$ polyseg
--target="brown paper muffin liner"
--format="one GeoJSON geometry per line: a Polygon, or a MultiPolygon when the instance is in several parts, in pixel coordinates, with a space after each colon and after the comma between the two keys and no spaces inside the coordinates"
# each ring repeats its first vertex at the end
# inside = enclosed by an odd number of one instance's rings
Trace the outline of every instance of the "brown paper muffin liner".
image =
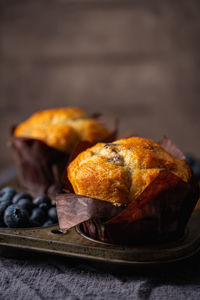
{"type": "Polygon", "coordinates": [[[62,186],[60,181],[60,177],[63,171],[63,166],[65,166],[68,160],[69,156],[65,153],[56,149],[55,149],[36,139],[15,137],[11,137],[10,144],[12,150],[15,163],[16,164],[19,181],[21,186],[26,189],[34,192],[41,193],[45,193],[53,195],[62,190],[62,186]]]}
{"type": "Polygon", "coordinates": [[[105,222],[98,218],[94,218],[83,223],[83,232],[92,238],[105,242],[121,244],[148,243],[156,241],[168,241],[172,239],[180,237],[184,234],[185,228],[194,207],[198,199],[197,193],[193,193],[191,184],[185,184],[176,176],[169,172],[161,172],[157,177],[134,202],[125,209],[118,215],[105,222]]]}
{"type": "MultiPolygon", "coordinates": [[[[89,237],[99,241],[118,244],[130,244],[159,242],[172,240],[183,236],[187,223],[198,200],[199,194],[199,186],[196,177],[192,174],[190,182],[184,182],[178,177],[169,171],[162,169],[155,179],[139,196],[135,201],[126,207],[115,207],[112,203],[88,197],[72,194],[67,194],[57,195],[56,200],[59,223],[61,231],[65,232],[70,228],[76,225],[81,224],[82,231],[89,237]]],[[[165,137],[160,144],[163,145],[163,140],[165,145],[166,150],[175,156],[183,158],[182,152],[169,140],[165,137]]]]}
{"type": "Polygon", "coordinates": [[[61,231],[65,232],[70,228],[81,223],[83,232],[88,236],[96,240],[104,242],[120,244],[148,243],[155,241],[165,241],[182,236],[184,233],[186,225],[193,210],[198,200],[199,193],[198,184],[194,174],[189,183],[183,182],[180,178],[168,171],[161,171],[154,181],[147,187],[133,203],[126,207],[115,207],[112,203],[88,197],[72,194],[64,194],[56,196],[57,212],[61,231]]]}

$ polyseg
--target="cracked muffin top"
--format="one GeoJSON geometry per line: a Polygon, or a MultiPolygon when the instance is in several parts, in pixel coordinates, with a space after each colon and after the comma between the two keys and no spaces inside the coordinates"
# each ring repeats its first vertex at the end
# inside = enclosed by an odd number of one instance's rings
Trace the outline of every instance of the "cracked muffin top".
{"type": "Polygon", "coordinates": [[[94,119],[88,117],[85,112],[78,108],[70,108],[60,108],[50,109],[38,112],[34,114],[28,119],[24,122],[20,124],[15,128],[14,135],[18,137],[26,137],[31,138],[38,139],[44,142],[48,145],[55,148],[65,152],[70,152],[76,143],[81,140],[86,140],[92,143],[94,143],[102,140],[109,134],[108,130],[101,125],[94,119]]]}
{"type": "Polygon", "coordinates": [[[68,167],[68,177],[76,194],[92,197],[107,201],[112,202],[116,205],[127,205],[139,196],[144,189],[154,180],[160,171],[165,170],[170,171],[187,183],[190,180],[191,174],[190,168],[184,160],[177,159],[166,151],[158,144],[152,140],[138,137],[132,137],[127,139],[122,139],[109,144],[99,143],[92,147],[81,153],[72,161],[68,167]]]}

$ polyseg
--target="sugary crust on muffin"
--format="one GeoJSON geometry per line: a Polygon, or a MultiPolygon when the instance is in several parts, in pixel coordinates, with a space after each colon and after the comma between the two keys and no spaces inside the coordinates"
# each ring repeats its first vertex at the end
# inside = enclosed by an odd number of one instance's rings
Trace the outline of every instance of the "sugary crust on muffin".
{"type": "Polygon", "coordinates": [[[41,140],[50,146],[66,152],[70,152],[77,141],[82,140],[86,140],[93,143],[101,140],[108,135],[108,130],[102,126],[92,118],[88,118],[86,114],[82,110],[78,108],[60,108],[56,109],[50,109],[43,111],[38,112],[32,115],[29,119],[22,123],[17,126],[14,132],[14,136],[23,137],[35,138],[41,140]]]}
{"type": "Polygon", "coordinates": [[[164,150],[162,147],[152,140],[138,137],[133,137],[126,139],[122,139],[109,144],[99,143],[93,147],[88,149],[80,154],[72,161],[68,167],[68,176],[76,194],[79,194],[112,202],[117,205],[127,204],[133,201],[157,176],[161,170],[169,170],[187,183],[190,180],[191,174],[190,168],[185,161],[176,158],[164,150]]]}

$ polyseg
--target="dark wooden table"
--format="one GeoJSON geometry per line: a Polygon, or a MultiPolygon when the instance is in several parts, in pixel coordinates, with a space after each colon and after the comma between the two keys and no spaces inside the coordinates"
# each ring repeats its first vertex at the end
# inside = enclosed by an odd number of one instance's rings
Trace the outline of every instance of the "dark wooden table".
{"type": "Polygon", "coordinates": [[[39,1],[31,0],[0,0],[0,163],[0,170],[12,164],[11,155],[6,146],[9,135],[10,126],[19,122],[35,111],[49,107],[70,105],[83,107],[90,113],[96,111],[102,111],[110,120],[116,116],[120,116],[121,122],[121,132],[129,130],[144,136],[158,139],[162,134],[166,134],[176,142],[184,151],[193,153],[200,158],[200,141],[199,137],[200,119],[200,91],[199,86],[200,70],[199,66],[200,40],[200,27],[199,16],[200,2],[196,0],[152,1],[82,0],[43,0],[39,1]]]}

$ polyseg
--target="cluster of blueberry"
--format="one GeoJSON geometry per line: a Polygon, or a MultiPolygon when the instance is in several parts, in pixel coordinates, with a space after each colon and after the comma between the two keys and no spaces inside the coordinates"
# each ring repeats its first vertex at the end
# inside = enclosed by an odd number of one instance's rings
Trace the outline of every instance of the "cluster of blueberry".
{"type": "Polygon", "coordinates": [[[48,226],[54,224],[58,222],[56,207],[55,205],[47,195],[40,195],[33,199],[31,195],[26,193],[18,193],[11,187],[6,187],[0,190],[0,226],[3,227],[17,228],[32,227],[48,226]]]}
{"type": "Polygon", "coordinates": [[[189,164],[192,169],[194,173],[197,177],[200,183],[200,163],[195,157],[190,154],[186,154],[185,157],[186,155],[186,160],[188,164],[189,164]]]}

